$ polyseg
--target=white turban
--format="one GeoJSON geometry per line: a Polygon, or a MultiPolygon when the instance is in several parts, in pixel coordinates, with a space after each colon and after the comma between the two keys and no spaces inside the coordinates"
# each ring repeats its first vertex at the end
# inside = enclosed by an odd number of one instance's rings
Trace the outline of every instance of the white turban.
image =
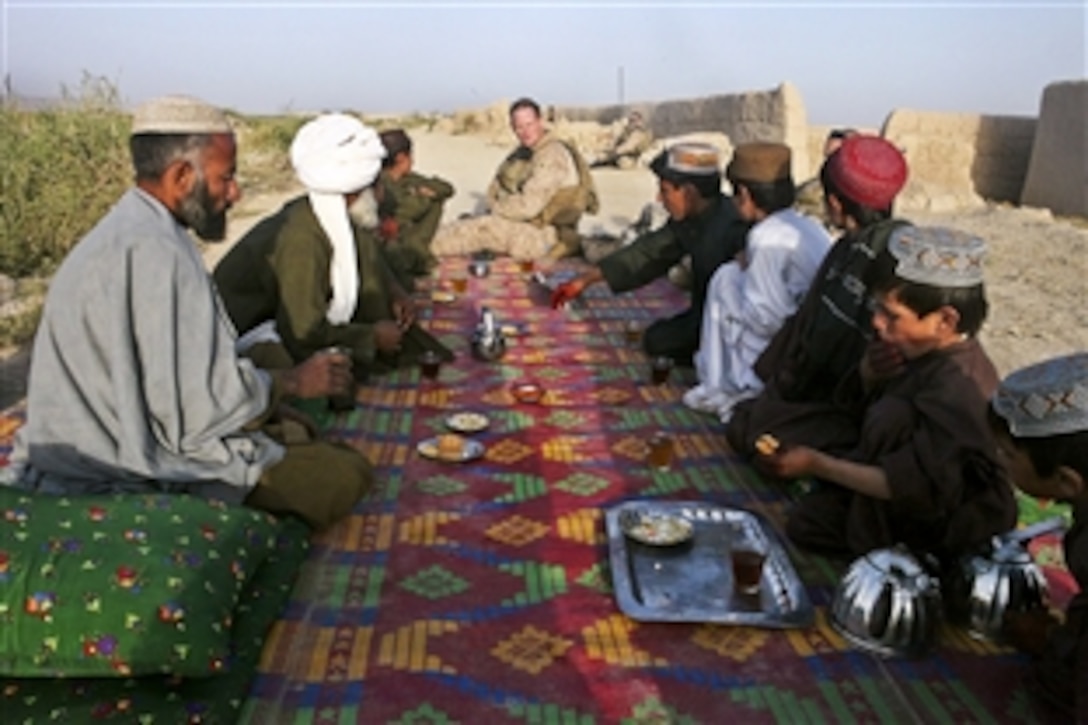
{"type": "Polygon", "coordinates": [[[376,132],[351,116],[335,113],[323,115],[305,124],[296,134],[290,149],[291,162],[301,183],[306,187],[314,214],[332,244],[333,253],[330,268],[330,279],[333,295],[325,317],[334,324],[343,324],[350,320],[356,308],[359,283],[355,242],[344,195],[358,192],[372,184],[379,174],[385,150],[376,132]]]}

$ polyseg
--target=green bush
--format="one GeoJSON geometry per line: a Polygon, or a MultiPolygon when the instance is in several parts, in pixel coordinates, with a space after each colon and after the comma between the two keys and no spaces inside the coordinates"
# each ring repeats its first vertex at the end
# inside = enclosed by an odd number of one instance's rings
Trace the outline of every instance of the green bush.
{"type": "Polygon", "coordinates": [[[54,270],[74,243],[95,225],[131,182],[132,173],[126,144],[131,120],[118,106],[116,94],[109,85],[99,81],[86,81],[79,98],[66,97],[60,106],[44,110],[26,110],[6,104],[0,109],[0,143],[4,168],[0,178],[0,273],[17,278],[47,274],[54,270]]]}

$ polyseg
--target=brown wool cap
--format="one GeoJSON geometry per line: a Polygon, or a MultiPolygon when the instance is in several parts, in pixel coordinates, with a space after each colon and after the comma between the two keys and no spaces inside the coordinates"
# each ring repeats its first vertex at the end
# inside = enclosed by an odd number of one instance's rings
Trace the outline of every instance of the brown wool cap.
{"type": "Polygon", "coordinates": [[[172,95],[153,99],[138,107],[134,113],[131,135],[148,134],[220,134],[233,132],[226,114],[221,110],[193,97],[181,95],[172,95]]]}
{"type": "Polygon", "coordinates": [[[783,143],[753,142],[739,145],[734,151],[733,157],[726,170],[727,179],[761,183],[772,183],[779,180],[792,179],[791,168],[791,149],[783,143]]]}

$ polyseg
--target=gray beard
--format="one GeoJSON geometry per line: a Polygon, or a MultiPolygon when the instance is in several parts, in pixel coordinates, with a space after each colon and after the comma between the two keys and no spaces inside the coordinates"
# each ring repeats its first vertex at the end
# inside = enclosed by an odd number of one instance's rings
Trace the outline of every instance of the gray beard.
{"type": "Polygon", "coordinates": [[[207,185],[204,179],[199,179],[191,192],[182,202],[178,214],[182,222],[192,230],[198,237],[208,242],[222,241],[226,235],[227,216],[226,211],[216,212],[208,191],[207,185]]]}

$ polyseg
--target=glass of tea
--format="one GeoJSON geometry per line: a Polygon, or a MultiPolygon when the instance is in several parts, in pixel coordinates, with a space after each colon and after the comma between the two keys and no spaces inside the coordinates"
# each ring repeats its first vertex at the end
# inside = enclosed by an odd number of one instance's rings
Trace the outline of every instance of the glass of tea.
{"type": "Polygon", "coordinates": [[[437,379],[440,371],[441,363],[441,356],[436,352],[432,350],[428,350],[423,352],[420,358],[420,367],[423,378],[431,380],[437,379]]]}
{"type": "Polygon", "coordinates": [[[660,356],[653,359],[651,366],[651,379],[654,384],[661,385],[667,382],[674,363],[672,359],[668,357],[660,356]]]}
{"type": "Polygon", "coordinates": [[[766,552],[753,542],[741,541],[733,544],[730,555],[735,591],[745,595],[753,595],[758,593],[760,589],[763,568],[766,557],[766,552]]]}
{"type": "Polygon", "coordinates": [[[658,432],[652,435],[648,443],[647,460],[648,465],[658,470],[669,470],[672,465],[675,453],[675,446],[673,438],[667,434],[662,432],[658,432]]]}

